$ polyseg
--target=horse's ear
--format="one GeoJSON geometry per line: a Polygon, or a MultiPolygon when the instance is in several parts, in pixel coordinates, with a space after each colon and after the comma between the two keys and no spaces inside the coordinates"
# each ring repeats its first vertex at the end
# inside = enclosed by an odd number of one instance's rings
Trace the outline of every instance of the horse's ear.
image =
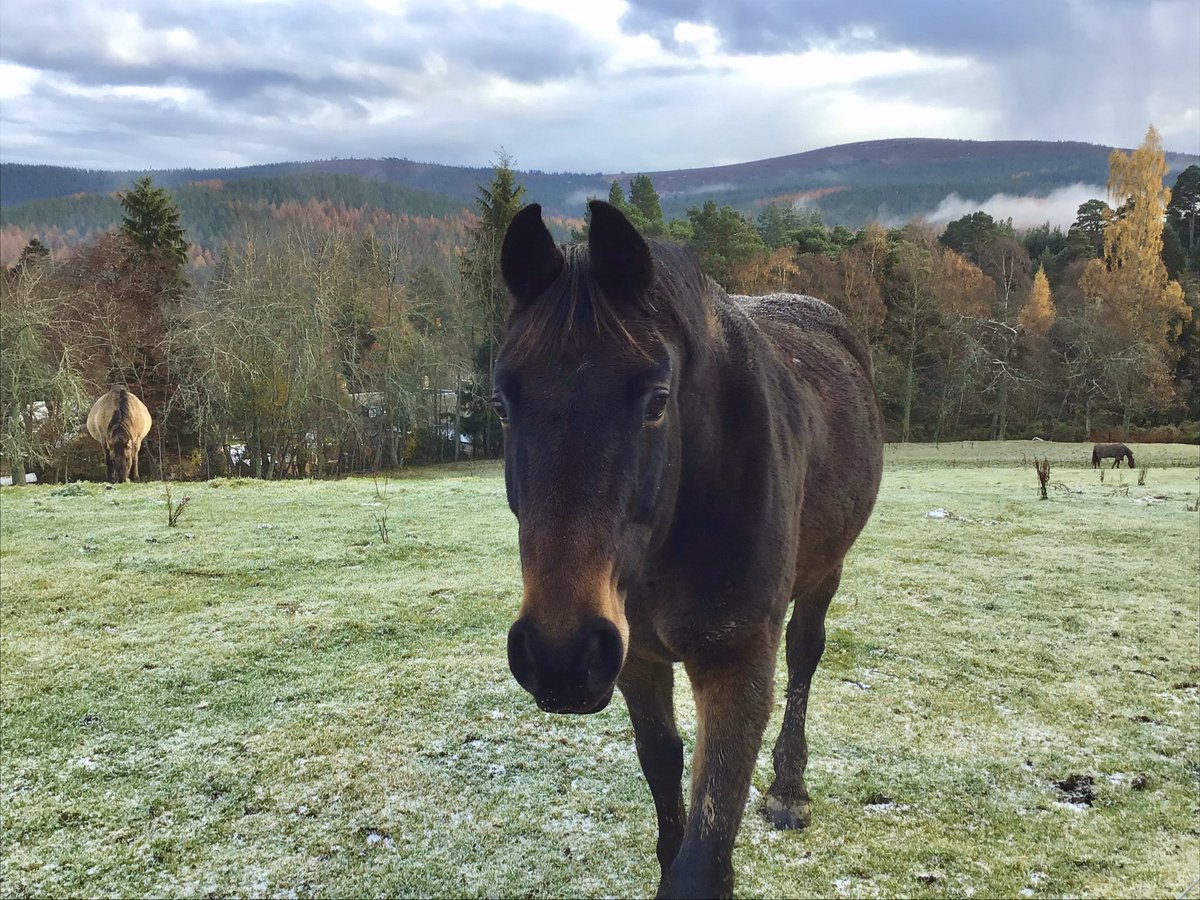
{"type": "Polygon", "coordinates": [[[649,288],[653,277],[653,264],[649,246],[620,210],[605,201],[593,200],[588,203],[591,215],[588,240],[592,275],[608,299],[613,302],[642,297],[649,288]]]}
{"type": "Polygon", "coordinates": [[[533,203],[524,207],[516,213],[506,232],[501,251],[501,267],[502,275],[518,307],[528,304],[545,292],[561,272],[564,261],[563,256],[542,220],[540,204],[533,203]]]}

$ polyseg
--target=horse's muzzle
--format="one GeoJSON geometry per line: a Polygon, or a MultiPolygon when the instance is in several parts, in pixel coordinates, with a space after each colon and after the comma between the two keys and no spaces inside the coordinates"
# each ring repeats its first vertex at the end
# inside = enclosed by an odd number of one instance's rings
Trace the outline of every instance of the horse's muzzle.
{"type": "Polygon", "coordinates": [[[508,654],[510,669],[518,683],[532,695],[540,709],[547,712],[589,714],[605,709],[611,699],[615,682],[624,662],[624,646],[621,634],[615,624],[603,618],[590,619],[564,642],[547,639],[529,617],[522,617],[511,627],[508,637],[508,654]]]}

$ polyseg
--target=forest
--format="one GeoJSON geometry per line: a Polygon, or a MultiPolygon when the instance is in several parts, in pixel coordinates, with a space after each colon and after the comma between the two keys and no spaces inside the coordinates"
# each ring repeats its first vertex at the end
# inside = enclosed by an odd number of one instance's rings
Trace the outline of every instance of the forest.
{"type": "MultiPolygon", "coordinates": [[[[732,206],[754,219],[767,202],[791,200],[821,212],[825,222],[856,229],[877,220],[891,227],[932,211],[950,196],[983,200],[998,195],[1041,198],[1080,185],[1103,185],[1107,177],[1109,155],[1114,148],[1072,141],[980,141],[914,138],[867,141],[825,147],[773,158],[707,167],[649,172],[667,218],[685,218],[688,208],[705,199],[732,206]]],[[[174,192],[192,243],[220,251],[222,220],[213,203],[221,199],[193,189],[235,192],[242,202],[273,201],[282,193],[295,200],[325,199],[378,206],[393,212],[417,212],[402,196],[387,191],[390,186],[405,188],[430,201],[450,202],[458,213],[472,206],[477,185],[491,180],[491,169],[387,158],[337,158],[210,169],[170,169],[136,172],[82,170],[58,166],[0,163],[0,237],[7,227],[108,228],[117,194],[145,175],[174,192]]],[[[626,182],[634,173],[549,172],[527,169],[518,173],[522,184],[550,216],[580,216],[586,196],[604,196],[613,180],[626,182]]],[[[1172,152],[1165,154],[1171,179],[1200,157],[1172,152]]],[[[15,258],[8,249],[2,257],[10,266],[15,258]]]]}
{"type": "MultiPolygon", "coordinates": [[[[144,450],[143,473],[183,479],[238,474],[262,478],[315,477],[500,453],[500,431],[489,404],[491,373],[509,302],[498,275],[499,244],[510,219],[532,196],[503,152],[467,211],[443,197],[354,175],[311,174],[302,196],[283,178],[271,194],[221,181],[196,182],[171,191],[146,177],[116,197],[92,197],[73,234],[9,222],[2,236],[18,260],[3,271],[0,325],[0,457],[18,485],[30,471],[46,482],[103,474],[99,449],[79,428],[91,402],[110,385],[126,385],[148,403],[156,422],[144,450]]],[[[820,297],[840,308],[868,339],[890,442],[998,439],[1200,441],[1200,234],[1200,166],[1188,166],[1168,185],[1164,152],[1153,127],[1139,148],[1109,157],[1108,198],[1084,202],[1072,226],[1019,230],[980,211],[938,228],[916,219],[901,227],[827,227],[820,213],[783,200],[763,205],[755,217],[708,199],[669,219],[650,175],[612,181],[608,196],[645,235],[690,246],[712,278],[732,294],[792,291],[820,297]]],[[[563,239],[581,239],[587,231],[581,215],[551,220],[563,239]]]]}

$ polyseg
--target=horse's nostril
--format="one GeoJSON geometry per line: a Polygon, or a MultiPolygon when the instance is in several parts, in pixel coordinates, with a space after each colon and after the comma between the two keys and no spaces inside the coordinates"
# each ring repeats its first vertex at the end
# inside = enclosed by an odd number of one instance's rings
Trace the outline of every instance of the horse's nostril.
{"type": "Polygon", "coordinates": [[[599,695],[609,690],[620,672],[623,662],[623,643],[619,632],[613,623],[606,620],[596,624],[586,643],[582,661],[586,675],[586,686],[588,691],[594,695],[599,695]]]}
{"type": "Polygon", "coordinates": [[[539,683],[535,674],[528,631],[530,627],[524,620],[518,620],[510,629],[508,636],[508,658],[511,672],[518,684],[531,693],[537,694],[539,683]]]}

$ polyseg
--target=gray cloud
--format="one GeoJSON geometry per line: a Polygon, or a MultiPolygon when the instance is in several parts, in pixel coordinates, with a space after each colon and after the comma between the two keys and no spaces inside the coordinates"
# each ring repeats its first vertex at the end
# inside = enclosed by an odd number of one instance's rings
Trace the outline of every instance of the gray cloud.
{"type": "Polygon", "coordinates": [[[523,10],[490,8],[470,11],[451,5],[412,6],[402,15],[373,15],[357,5],[316,3],[275,5],[242,4],[196,5],[173,3],[129,4],[116,16],[96,12],[91,4],[76,0],[80,15],[64,14],[63,5],[30,4],[18,14],[7,4],[0,53],[5,61],[65,75],[79,85],[179,85],[199,89],[218,101],[230,101],[287,88],[327,97],[350,94],[366,98],[389,96],[396,85],[384,75],[419,72],[431,56],[439,56],[456,69],[502,76],[520,82],[534,83],[595,67],[602,57],[595,43],[560,19],[523,10]]]}
{"type": "MultiPolygon", "coordinates": [[[[833,46],[848,50],[913,50],[920,53],[971,59],[974,71],[966,84],[949,77],[907,79],[924,96],[972,106],[970,92],[983,89],[999,117],[993,138],[1044,138],[1055,135],[1103,143],[1130,144],[1130,123],[1156,123],[1168,144],[1190,153],[1200,149],[1200,84],[1196,76],[1196,53],[1200,43],[1200,4],[1192,0],[1023,0],[977,3],[954,0],[866,0],[847,5],[843,0],[752,0],[735,3],[712,0],[632,0],[621,22],[626,32],[648,34],[673,45],[676,26],[683,22],[712,26],[724,48],[739,54],[798,52],[833,46]]],[[[893,78],[861,83],[863,92],[881,98],[902,89],[893,78]]]]}
{"type": "Polygon", "coordinates": [[[451,11],[446,7],[434,4],[412,10],[409,23],[425,46],[435,47],[457,65],[468,65],[477,70],[501,75],[520,82],[537,83],[553,78],[596,70],[603,59],[602,48],[593,40],[572,28],[562,20],[516,8],[493,8],[451,11]]]}
{"type": "MultiPolygon", "coordinates": [[[[729,49],[741,53],[800,51],[832,41],[888,49],[903,47],[936,52],[981,55],[1009,51],[1036,41],[1053,41],[1068,26],[1072,7],[1079,3],[1038,0],[974,3],[957,0],[864,0],[850,4],[840,0],[751,0],[732,4],[723,0],[632,0],[621,24],[630,32],[652,34],[665,41],[673,41],[675,25],[684,22],[714,26],[729,49]]],[[[1103,0],[1095,15],[1105,15],[1107,7],[1143,7],[1146,0],[1103,0]]]]}
{"type": "Polygon", "coordinates": [[[1132,146],[1153,121],[1170,149],[1200,151],[1200,89],[1194,74],[1195,47],[1200,45],[1200,5],[1192,0],[1014,0],[1005,4],[939,0],[840,2],[833,0],[754,0],[750,2],[633,0],[620,24],[626,37],[518,6],[479,5],[475,0],[411,0],[388,13],[352,0],[277,2],[142,0],[100,6],[95,0],[8,0],[0,6],[0,62],[24,68],[0,85],[3,159],[113,168],[227,165],[320,157],[394,155],[443,162],[485,166],[502,145],[525,167],[561,171],[648,171],[739,162],[856,140],[902,136],[1069,139],[1132,146]],[[918,64],[864,71],[746,69],[753,56],[814,49],[830,54],[901,50],[918,64]],[[679,22],[706,23],[715,29],[722,51],[714,55],[674,37],[679,22]],[[634,38],[653,34],[662,47],[634,38]]]}

